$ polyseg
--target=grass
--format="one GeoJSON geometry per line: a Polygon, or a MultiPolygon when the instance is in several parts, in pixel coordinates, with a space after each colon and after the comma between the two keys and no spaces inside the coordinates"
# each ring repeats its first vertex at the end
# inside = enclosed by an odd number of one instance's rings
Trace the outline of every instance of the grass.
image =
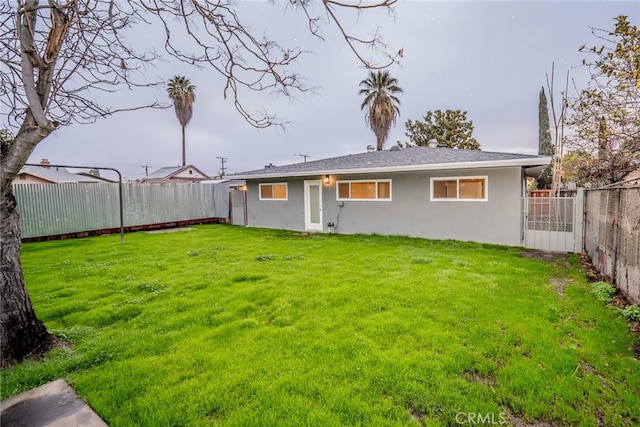
{"type": "Polygon", "coordinates": [[[484,421],[545,422],[567,425],[637,425],[640,421],[640,364],[631,351],[635,341],[620,312],[599,303],[578,271],[577,260],[551,262],[523,257],[521,249],[461,242],[360,235],[308,235],[282,231],[203,225],[190,232],[166,234],[130,233],[121,247],[118,235],[23,245],[23,266],[34,308],[51,332],[73,344],[72,350],[57,349],[38,361],[25,362],[2,372],[2,399],[63,376],[105,421],[111,426],[204,425],[246,426],[251,425],[454,425],[480,413],[484,421]],[[561,295],[555,288],[559,280],[564,284],[561,295]]]}

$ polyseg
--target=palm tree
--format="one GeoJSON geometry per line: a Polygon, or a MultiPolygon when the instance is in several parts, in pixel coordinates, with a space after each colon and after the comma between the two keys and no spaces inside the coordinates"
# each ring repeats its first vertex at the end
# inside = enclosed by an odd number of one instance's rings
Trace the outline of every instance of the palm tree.
{"type": "Polygon", "coordinates": [[[397,79],[390,76],[388,71],[371,71],[368,78],[360,82],[361,89],[358,94],[365,96],[360,108],[365,111],[365,120],[376,136],[377,142],[377,150],[381,151],[388,137],[391,125],[395,123],[400,112],[399,107],[400,102],[396,95],[403,92],[403,89],[399,87],[397,79]]]}
{"type": "Polygon", "coordinates": [[[195,100],[195,86],[190,83],[190,80],[183,76],[176,76],[167,83],[167,92],[172,101],[173,101],[176,115],[182,127],[182,165],[186,166],[185,132],[185,128],[191,119],[193,111],[193,104],[195,100]]]}

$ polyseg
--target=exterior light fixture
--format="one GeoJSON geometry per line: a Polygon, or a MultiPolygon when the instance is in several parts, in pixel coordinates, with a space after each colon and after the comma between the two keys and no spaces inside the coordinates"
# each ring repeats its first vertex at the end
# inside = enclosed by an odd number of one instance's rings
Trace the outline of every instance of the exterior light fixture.
{"type": "Polygon", "coordinates": [[[329,185],[330,183],[330,177],[329,175],[325,175],[324,178],[324,184],[329,185]]]}

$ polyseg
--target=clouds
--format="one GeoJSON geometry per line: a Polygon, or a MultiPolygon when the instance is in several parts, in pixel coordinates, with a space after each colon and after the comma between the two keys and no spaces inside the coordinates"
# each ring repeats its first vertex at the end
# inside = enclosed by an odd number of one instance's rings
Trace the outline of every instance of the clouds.
{"type": "MultiPolygon", "coordinates": [[[[576,48],[582,43],[595,42],[587,26],[612,28],[615,15],[627,14],[636,26],[640,15],[636,2],[408,2],[399,2],[395,21],[385,14],[346,18],[345,24],[365,35],[379,26],[386,41],[396,49],[404,48],[403,66],[390,69],[403,88],[400,120],[390,135],[389,145],[404,139],[404,120],[421,118],[428,110],[452,108],[466,110],[475,127],[474,135],[485,150],[533,153],[537,148],[537,95],[554,60],[561,75],[570,67],[579,65],[581,57],[576,48]]],[[[230,172],[259,168],[271,162],[279,165],[303,161],[297,154],[309,154],[312,160],[362,151],[375,142],[374,134],[366,128],[357,93],[359,81],[367,74],[332,27],[325,27],[324,43],[305,32],[302,16],[283,12],[282,5],[265,2],[239,2],[240,13],[261,36],[265,32],[285,45],[298,45],[314,52],[300,59],[295,68],[317,89],[317,95],[300,95],[295,102],[263,93],[243,93],[243,100],[250,111],[266,109],[291,123],[284,129],[256,130],[249,126],[222,95],[223,81],[219,75],[168,61],[145,71],[149,80],[167,80],[177,74],[187,76],[196,86],[197,97],[192,120],[187,128],[187,161],[214,175],[221,166],[215,156],[229,157],[227,165],[230,172]]],[[[180,163],[180,127],[172,109],[123,113],[91,125],[75,125],[58,131],[39,145],[29,161],[36,162],[46,157],[54,163],[85,164],[120,168],[127,177],[135,179],[144,176],[142,165],[152,165],[153,169],[180,163]]],[[[169,102],[162,89],[151,93],[120,91],[117,95],[122,103],[138,101],[144,97],[169,102]]],[[[143,28],[128,35],[132,44],[152,40],[143,28]]],[[[572,73],[578,80],[584,77],[576,68],[572,73]]]]}

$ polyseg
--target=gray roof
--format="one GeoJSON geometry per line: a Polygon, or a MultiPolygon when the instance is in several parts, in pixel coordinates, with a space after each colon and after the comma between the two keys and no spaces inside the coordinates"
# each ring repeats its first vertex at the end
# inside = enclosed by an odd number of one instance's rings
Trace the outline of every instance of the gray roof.
{"type": "Polygon", "coordinates": [[[169,167],[164,167],[157,170],[145,177],[145,179],[164,179],[178,172],[183,168],[185,167],[182,166],[173,166],[169,167]]]}
{"type": "Polygon", "coordinates": [[[168,179],[186,169],[191,168],[195,169],[199,173],[206,177],[208,176],[196,167],[192,165],[186,165],[184,166],[177,166],[163,167],[153,172],[144,178],[143,180],[160,179],[168,179]]]}
{"type": "Polygon", "coordinates": [[[78,175],[95,179],[105,183],[116,183],[120,182],[116,179],[116,180],[106,178],[99,175],[95,175],[91,172],[80,172],[75,174],[78,175]]]}
{"type": "Polygon", "coordinates": [[[20,174],[27,174],[55,183],[104,183],[104,180],[72,173],[69,172],[66,168],[51,166],[47,167],[37,166],[23,166],[19,173],[20,174]]]}
{"type": "Polygon", "coordinates": [[[543,156],[473,150],[464,150],[444,148],[420,147],[367,152],[319,160],[276,167],[266,167],[262,169],[235,174],[233,178],[246,179],[272,177],[301,176],[308,176],[326,174],[351,174],[377,172],[393,172],[427,170],[460,169],[513,166],[531,166],[546,165],[550,163],[550,157],[543,156]]]}

